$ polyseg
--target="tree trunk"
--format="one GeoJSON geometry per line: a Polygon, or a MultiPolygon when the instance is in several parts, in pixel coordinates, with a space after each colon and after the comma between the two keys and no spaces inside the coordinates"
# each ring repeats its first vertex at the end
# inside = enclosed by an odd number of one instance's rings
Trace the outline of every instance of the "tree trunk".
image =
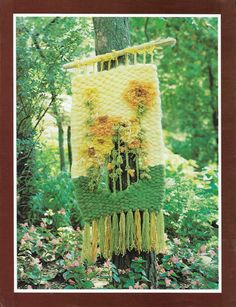
{"type": "Polygon", "coordinates": [[[67,141],[68,153],[69,167],[69,171],[71,174],[72,160],[72,154],[71,139],[71,126],[68,126],[67,131],[67,141]]]}
{"type": "Polygon", "coordinates": [[[26,220],[29,210],[29,206],[28,206],[32,193],[32,160],[34,153],[34,141],[31,135],[26,136],[26,134],[21,133],[17,133],[17,141],[23,144],[30,144],[30,146],[22,145],[20,149],[18,147],[17,164],[17,219],[18,223],[23,222],[26,220]]]}
{"type": "Polygon", "coordinates": [[[61,120],[59,119],[57,119],[58,133],[58,143],[59,147],[60,163],[60,169],[61,171],[65,171],[65,162],[64,145],[64,132],[61,120]]]}
{"type": "Polygon", "coordinates": [[[214,129],[216,133],[216,147],[218,144],[218,114],[217,105],[215,105],[215,99],[216,99],[214,91],[214,78],[211,65],[209,63],[208,70],[209,86],[211,94],[211,99],[212,117],[212,121],[214,129]]]}
{"type": "MultiPolygon", "coordinates": [[[[115,18],[111,17],[94,17],[93,21],[95,33],[95,46],[97,55],[102,54],[109,52],[113,50],[119,50],[130,46],[130,38],[129,23],[128,18],[118,17],[115,18]]],[[[125,256],[112,254],[112,261],[118,269],[124,269],[130,267],[131,261],[135,257],[140,256],[146,260],[146,274],[150,281],[150,285],[154,288],[156,287],[157,272],[155,266],[156,261],[156,257],[155,253],[147,253],[143,252],[140,254],[135,250],[130,251],[126,251],[125,256]]],[[[125,182],[127,176],[122,176],[122,186],[124,190],[127,186],[127,182],[125,182]]],[[[135,165],[135,156],[129,156],[129,163],[135,165]]],[[[126,165],[125,160],[121,167],[124,175],[126,165]]],[[[120,57],[118,62],[124,61],[124,57],[120,57]]],[[[138,180],[135,177],[132,183],[138,180]]],[[[112,184],[110,183],[110,188],[112,192],[112,184]]],[[[104,65],[103,69],[107,69],[107,66],[104,65]]],[[[115,63],[111,63],[111,67],[113,67],[115,63]]],[[[98,71],[100,68],[98,65],[98,71]]],[[[117,186],[117,190],[120,188],[117,186]]]]}
{"type": "MultiPolygon", "coordinates": [[[[95,34],[95,45],[96,55],[104,54],[113,50],[119,50],[128,47],[130,44],[130,40],[129,23],[128,18],[116,17],[93,17],[93,22],[95,34]]],[[[107,63],[104,63],[104,70],[108,69],[107,68],[107,63]]],[[[115,65],[114,60],[111,64],[111,68],[115,65]]],[[[119,60],[120,61],[124,60],[124,57],[120,57],[119,60]]]]}
{"type": "MultiPolygon", "coordinates": [[[[32,179],[33,177],[33,162],[35,151],[35,143],[36,143],[33,132],[33,128],[32,119],[30,115],[30,109],[27,108],[28,104],[28,101],[23,99],[21,95],[21,89],[19,85],[17,88],[17,147],[17,219],[18,223],[24,222],[27,218],[29,211],[29,202],[31,198],[33,191],[32,179]]],[[[18,67],[18,74],[22,73],[18,67]]]]}

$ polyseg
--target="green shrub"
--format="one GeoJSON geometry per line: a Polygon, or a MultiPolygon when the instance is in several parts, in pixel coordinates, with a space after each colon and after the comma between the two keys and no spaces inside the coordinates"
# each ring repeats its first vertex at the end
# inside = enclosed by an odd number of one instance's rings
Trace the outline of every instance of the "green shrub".
{"type": "Polygon", "coordinates": [[[81,215],[79,207],[75,199],[74,192],[74,185],[72,180],[67,172],[58,172],[58,167],[59,163],[56,155],[53,149],[48,148],[38,153],[35,163],[35,171],[33,181],[34,191],[29,205],[30,207],[28,218],[30,223],[37,224],[44,215],[47,210],[53,210],[51,225],[56,228],[73,225],[76,226],[81,222],[81,215]]]}
{"type": "Polygon", "coordinates": [[[199,248],[199,244],[207,243],[210,240],[217,241],[218,229],[217,231],[218,211],[218,197],[217,172],[215,167],[209,167],[199,171],[193,161],[182,163],[176,166],[173,166],[173,162],[167,164],[166,173],[166,193],[164,209],[166,217],[165,221],[167,234],[170,238],[174,238],[175,236],[184,237],[189,237],[191,241],[195,244],[196,248],[199,248]]]}
{"type": "Polygon", "coordinates": [[[137,258],[132,259],[130,267],[124,270],[118,269],[116,267],[113,263],[110,263],[110,267],[112,272],[112,279],[114,288],[123,289],[147,289],[149,284],[149,281],[144,270],[146,261],[144,260],[140,257],[135,257],[137,258]]]}

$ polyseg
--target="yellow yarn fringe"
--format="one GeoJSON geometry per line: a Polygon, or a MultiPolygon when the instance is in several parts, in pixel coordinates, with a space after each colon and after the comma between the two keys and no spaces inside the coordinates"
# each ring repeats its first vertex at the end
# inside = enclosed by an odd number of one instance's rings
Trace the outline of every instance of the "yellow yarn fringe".
{"type": "Polygon", "coordinates": [[[150,246],[152,251],[156,251],[157,249],[157,227],[156,214],[155,212],[151,212],[150,217],[150,246]]]}
{"type": "Polygon", "coordinates": [[[157,252],[160,253],[160,252],[164,253],[166,249],[166,247],[164,237],[164,215],[162,210],[160,210],[157,214],[157,252]]]}
{"type": "Polygon", "coordinates": [[[141,227],[141,219],[139,210],[137,209],[135,212],[135,244],[136,248],[138,251],[139,253],[141,250],[142,244],[141,227]]]}
{"type": "Polygon", "coordinates": [[[111,254],[110,251],[111,235],[111,216],[106,216],[105,219],[105,237],[104,252],[104,256],[105,258],[109,258],[111,254]]]}
{"type": "Polygon", "coordinates": [[[119,236],[119,252],[123,255],[125,254],[126,250],[126,245],[125,228],[125,213],[123,212],[122,211],[120,215],[120,219],[119,236]]]}
{"type": "Polygon", "coordinates": [[[111,240],[111,255],[114,252],[116,254],[120,253],[119,252],[119,228],[118,217],[116,213],[114,213],[112,217],[112,223],[111,240]]]}
{"type": "Polygon", "coordinates": [[[100,254],[105,258],[109,258],[113,253],[117,255],[120,254],[125,255],[126,250],[136,249],[139,253],[142,251],[146,252],[153,251],[158,253],[162,253],[166,252],[166,247],[164,237],[164,217],[162,209],[158,213],[154,212],[149,213],[147,209],[143,213],[143,218],[141,224],[141,215],[139,209],[134,212],[130,209],[127,213],[121,212],[119,220],[117,213],[114,213],[111,219],[111,216],[101,217],[99,221],[95,220],[92,221],[92,241],[91,243],[90,226],[87,222],[85,225],[83,235],[82,260],[86,260],[89,264],[95,262],[97,257],[97,247],[99,242],[100,254]]]}
{"type": "Polygon", "coordinates": [[[98,224],[97,220],[93,220],[92,225],[92,254],[91,252],[92,256],[92,261],[95,262],[96,262],[97,255],[97,251],[98,237],[98,224]]]}
{"type": "Polygon", "coordinates": [[[82,256],[81,254],[82,260],[87,260],[89,264],[92,262],[91,255],[91,247],[90,230],[90,225],[87,223],[86,223],[84,228],[83,235],[82,256]]]}
{"type": "Polygon", "coordinates": [[[103,255],[104,255],[104,251],[105,239],[105,218],[103,217],[102,216],[99,220],[99,242],[100,254],[103,255]]]}

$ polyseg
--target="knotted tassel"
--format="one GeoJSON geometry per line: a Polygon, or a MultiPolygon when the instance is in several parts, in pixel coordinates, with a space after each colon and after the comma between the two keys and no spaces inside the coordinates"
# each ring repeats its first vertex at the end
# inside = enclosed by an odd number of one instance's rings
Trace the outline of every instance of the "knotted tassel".
{"type": "Polygon", "coordinates": [[[105,219],[105,235],[104,252],[104,256],[105,258],[109,258],[111,254],[110,253],[110,249],[111,233],[111,216],[106,216],[105,219]]]}
{"type": "Polygon", "coordinates": [[[156,251],[157,249],[157,227],[156,214],[155,212],[151,212],[150,217],[150,246],[152,251],[156,251]]]}
{"type": "Polygon", "coordinates": [[[125,213],[123,212],[121,212],[120,217],[119,238],[119,252],[123,255],[125,254],[126,250],[126,245],[125,228],[125,213]]]}
{"type": "Polygon", "coordinates": [[[134,219],[132,210],[129,210],[126,217],[126,246],[127,250],[131,251],[135,247],[134,236],[134,219]]]}
{"type": "Polygon", "coordinates": [[[146,209],[143,214],[142,232],[142,251],[146,251],[146,252],[150,251],[150,229],[149,225],[150,225],[149,217],[149,213],[146,209]]]}
{"type": "Polygon", "coordinates": [[[157,251],[158,253],[163,252],[161,253],[165,252],[166,249],[164,237],[164,217],[163,212],[161,209],[157,214],[157,251]]]}
{"type": "Polygon", "coordinates": [[[141,250],[142,244],[141,227],[141,219],[139,210],[136,210],[135,213],[135,246],[139,253],[141,250]]]}
{"type": "Polygon", "coordinates": [[[87,223],[85,223],[85,225],[83,233],[83,237],[82,254],[82,260],[88,260],[86,261],[90,264],[92,262],[91,255],[91,247],[90,230],[90,225],[87,223]]]}
{"type": "Polygon", "coordinates": [[[104,253],[105,237],[105,218],[103,217],[102,216],[99,220],[99,243],[100,253],[103,257],[104,253]]]}
{"type": "Polygon", "coordinates": [[[112,217],[112,223],[111,240],[111,255],[114,252],[116,254],[120,253],[119,252],[119,228],[118,217],[116,213],[114,213],[112,217]]]}
{"type": "Polygon", "coordinates": [[[92,254],[91,252],[92,256],[92,261],[95,262],[96,262],[97,255],[97,251],[98,237],[98,225],[97,220],[93,220],[92,225],[92,254]]]}

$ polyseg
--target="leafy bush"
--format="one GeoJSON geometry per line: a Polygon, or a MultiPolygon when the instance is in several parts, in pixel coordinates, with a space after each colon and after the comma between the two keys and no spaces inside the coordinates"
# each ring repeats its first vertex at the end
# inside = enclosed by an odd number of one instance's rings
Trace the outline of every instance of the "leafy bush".
{"type": "Polygon", "coordinates": [[[137,257],[133,259],[130,266],[131,267],[124,270],[117,269],[115,265],[112,262],[110,265],[112,273],[112,278],[115,288],[122,289],[147,289],[149,281],[147,277],[144,269],[146,261],[141,258],[142,257],[137,257]]]}
{"type": "Polygon", "coordinates": [[[169,237],[172,238],[176,236],[183,237],[189,237],[196,247],[198,249],[200,245],[209,241],[210,240],[217,241],[218,198],[217,175],[217,171],[215,167],[208,167],[199,171],[195,162],[186,160],[176,161],[176,154],[175,156],[175,160],[167,163],[166,174],[166,193],[164,209],[165,209],[166,220],[166,231],[169,237]]]}
{"type": "Polygon", "coordinates": [[[46,223],[42,221],[39,226],[35,227],[34,225],[28,226],[28,223],[18,224],[17,243],[18,247],[17,260],[17,276],[19,288],[43,288],[76,289],[84,289],[104,287],[111,279],[111,274],[109,266],[106,262],[103,267],[89,266],[81,261],[81,256],[82,234],[79,228],[75,230],[71,227],[61,227],[56,230],[46,223]]]}
{"type": "MultiPolygon", "coordinates": [[[[90,288],[131,289],[149,289],[150,283],[145,272],[145,261],[141,257],[132,259],[130,268],[123,270],[117,269],[115,265],[108,260],[102,266],[97,264],[89,266],[81,261],[81,253],[82,237],[80,229],[75,230],[71,227],[61,227],[55,230],[42,221],[40,227],[31,226],[29,227],[27,223],[19,225],[18,230],[18,287],[23,288],[31,287],[36,288],[84,289],[90,288]]],[[[156,266],[158,277],[156,287],[162,289],[170,288],[175,289],[218,289],[218,247],[210,241],[207,245],[201,245],[198,250],[188,237],[180,239],[175,237],[173,241],[166,238],[167,242],[168,250],[165,255],[158,255],[158,260],[156,266]]]]}
{"type": "Polygon", "coordinates": [[[34,166],[37,167],[37,172],[36,169],[33,181],[34,191],[30,203],[30,208],[28,216],[29,222],[36,224],[39,222],[47,210],[54,210],[51,214],[51,221],[47,221],[48,225],[50,223],[55,228],[73,225],[74,227],[81,221],[81,214],[74,195],[74,185],[68,173],[64,172],[58,173],[57,165],[59,165],[56,154],[54,153],[53,149],[46,149],[37,153],[37,158],[34,166]]]}
{"type": "Polygon", "coordinates": [[[169,249],[167,254],[162,256],[157,263],[156,266],[158,273],[158,280],[157,287],[160,288],[185,289],[218,289],[218,249],[202,245],[197,252],[195,246],[190,242],[189,238],[185,238],[185,240],[181,240],[175,237],[173,241],[169,241],[168,244],[169,249]]]}
{"type": "MultiPolygon", "coordinates": [[[[157,282],[154,286],[158,289],[218,289],[218,248],[216,247],[202,245],[197,251],[188,238],[181,240],[175,237],[173,241],[167,240],[168,250],[165,255],[159,254],[156,264],[157,276],[157,282]]],[[[133,258],[130,268],[123,270],[117,269],[114,264],[110,263],[110,267],[112,272],[112,283],[105,287],[107,288],[130,289],[149,289],[150,284],[144,269],[145,260],[141,258],[133,258]]]]}

